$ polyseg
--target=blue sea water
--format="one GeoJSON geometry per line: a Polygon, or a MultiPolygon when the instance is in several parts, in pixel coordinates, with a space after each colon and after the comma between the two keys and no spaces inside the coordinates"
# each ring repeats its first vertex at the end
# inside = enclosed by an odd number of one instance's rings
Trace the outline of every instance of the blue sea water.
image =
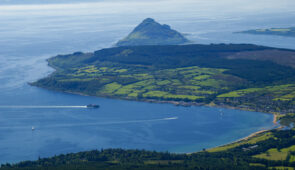
{"type": "MultiPolygon", "coordinates": [[[[253,9],[243,8],[243,5],[230,9],[224,8],[230,1],[217,2],[198,0],[194,1],[190,0],[168,2],[167,0],[157,1],[129,1],[117,0],[75,4],[26,5],[10,6],[4,5],[0,6],[0,151],[0,163],[28,160],[34,160],[40,157],[46,157],[64,153],[84,151],[93,149],[110,148],[127,148],[174,152],[178,153],[191,152],[213,147],[235,141],[259,130],[268,129],[273,127],[272,121],[273,117],[269,114],[207,107],[179,107],[169,104],[160,104],[109,99],[61,93],[33,87],[27,84],[52,73],[53,69],[47,66],[46,59],[54,55],[71,53],[77,51],[88,52],[112,46],[116,41],[125,36],[142,20],[147,17],[153,17],[159,22],[169,24],[175,29],[187,34],[187,37],[197,43],[207,44],[212,43],[251,43],[276,47],[295,49],[295,38],[291,38],[275,36],[262,36],[242,34],[234,34],[233,32],[256,28],[279,27],[295,26],[289,21],[294,20],[295,14],[292,8],[293,1],[285,0],[286,4],[263,6],[263,2],[270,2],[263,0],[255,1],[259,4],[253,9]],[[83,107],[59,107],[63,106],[84,106],[91,103],[100,105],[100,109],[87,109],[83,107]]],[[[244,4],[239,0],[234,2],[244,4]]]]}

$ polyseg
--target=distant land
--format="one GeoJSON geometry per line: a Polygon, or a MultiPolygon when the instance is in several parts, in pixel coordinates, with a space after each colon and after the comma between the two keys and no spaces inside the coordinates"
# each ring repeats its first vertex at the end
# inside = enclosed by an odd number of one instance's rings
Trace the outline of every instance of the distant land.
{"type": "Polygon", "coordinates": [[[117,42],[116,46],[129,46],[150,45],[173,45],[184,44],[189,42],[189,40],[187,39],[180,33],[175,30],[171,29],[170,26],[165,24],[163,25],[160,24],[153,19],[152,18],[148,18],[144,20],[128,35],[128,36],[118,42],[117,42]]]}
{"type": "Polygon", "coordinates": [[[224,107],[231,107],[248,110],[272,113],[293,113],[295,109],[295,50],[282,49],[248,44],[220,44],[200,45],[196,44],[186,45],[163,45],[167,43],[176,44],[188,42],[182,35],[168,26],[159,24],[153,19],[147,18],[140,24],[125,38],[117,43],[117,47],[104,49],[89,53],[76,52],[68,55],[59,55],[48,60],[50,66],[57,70],[51,75],[31,84],[33,85],[53,90],[86,95],[153,102],[167,102],[179,105],[216,105],[224,107]]]}
{"type": "Polygon", "coordinates": [[[53,90],[86,95],[134,100],[161,102],[168,102],[176,104],[191,105],[202,105],[206,104],[241,108],[242,109],[269,112],[292,113],[295,109],[295,64],[293,59],[295,55],[295,50],[282,49],[246,44],[212,44],[210,45],[177,45],[117,47],[99,50],[92,53],[87,53],[77,52],[73,54],[65,55],[59,55],[48,60],[50,66],[56,69],[53,74],[36,82],[32,83],[33,85],[53,90]]]}
{"type": "Polygon", "coordinates": [[[295,37],[295,27],[290,27],[288,28],[278,28],[262,29],[258,29],[250,30],[239,32],[236,33],[245,33],[252,34],[271,35],[275,35],[282,36],[295,37]]]}

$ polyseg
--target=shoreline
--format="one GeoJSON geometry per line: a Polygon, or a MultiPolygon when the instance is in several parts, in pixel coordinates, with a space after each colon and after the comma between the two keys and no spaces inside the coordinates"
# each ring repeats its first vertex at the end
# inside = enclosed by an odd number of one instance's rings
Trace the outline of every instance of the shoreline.
{"type": "Polygon", "coordinates": [[[270,130],[259,130],[259,131],[251,133],[251,134],[243,138],[238,139],[237,141],[231,143],[234,143],[242,141],[247,140],[258,135],[259,134],[269,131],[270,130]]]}
{"type": "Polygon", "coordinates": [[[272,114],[274,115],[273,120],[273,124],[277,125],[278,123],[278,118],[277,114],[272,114]]]}
{"type": "Polygon", "coordinates": [[[113,96],[105,95],[97,96],[99,95],[94,95],[86,94],[82,92],[77,92],[61,90],[55,89],[47,88],[43,86],[39,86],[34,84],[36,82],[31,83],[28,83],[29,85],[48,90],[58,92],[77,95],[83,96],[94,97],[111,99],[122,100],[132,101],[139,102],[155,103],[162,104],[172,104],[176,106],[188,107],[195,106],[204,106],[218,108],[230,109],[237,110],[245,111],[256,112],[262,113],[275,115],[275,117],[273,121],[273,123],[277,124],[277,116],[275,112],[268,112],[261,110],[255,110],[247,107],[243,107],[226,105],[222,104],[223,105],[219,105],[215,103],[207,103],[209,104],[203,103],[191,102],[179,101],[167,100],[147,99],[146,98],[138,99],[125,97],[113,96]]]}
{"type": "MultiPolygon", "coordinates": [[[[152,103],[165,104],[172,104],[176,106],[188,107],[195,106],[204,106],[209,107],[220,108],[238,110],[255,112],[267,114],[272,114],[273,118],[272,122],[274,125],[278,125],[278,115],[275,113],[256,111],[255,110],[248,108],[240,107],[236,107],[225,105],[218,105],[214,103],[208,103],[210,104],[192,102],[174,101],[166,101],[164,100],[162,101],[154,99],[146,99],[136,100],[129,98],[123,98],[111,96],[96,96],[84,94],[85,93],[67,91],[57,90],[41,87],[42,88],[49,90],[58,91],[58,92],[71,94],[83,96],[96,97],[106,98],[110,99],[123,100],[152,103]]],[[[236,140],[232,142],[217,146],[212,148],[208,148],[208,150],[215,148],[233,144],[236,143],[246,140],[247,140],[260,134],[272,130],[270,129],[263,129],[265,130],[260,130],[252,133],[247,136],[244,137],[236,140]]],[[[202,151],[193,151],[185,154],[190,154],[200,152],[202,151]]],[[[279,129],[283,126],[278,126],[280,127],[272,128],[273,129],[279,129]]],[[[41,86],[35,86],[35,85],[29,84],[36,87],[39,87],[41,86]]]]}
{"type": "MultiPolygon", "coordinates": [[[[258,135],[259,134],[272,130],[270,129],[263,129],[265,130],[261,130],[254,132],[247,136],[243,138],[236,140],[238,141],[232,142],[234,143],[239,142],[245,140],[247,140],[258,135]]],[[[275,114],[273,114],[273,121],[272,121],[274,125],[277,125],[278,124],[277,119],[277,115],[275,114]]],[[[272,129],[278,129],[282,126],[274,128],[272,129]]]]}
{"type": "MultiPolygon", "coordinates": [[[[244,141],[246,141],[252,138],[257,136],[258,135],[269,131],[273,129],[280,129],[284,127],[281,124],[280,126],[270,129],[266,129],[257,131],[252,133],[245,137],[241,138],[229,143],[223,145],[215,146],[217,147],[208,148],[207,150],[213,149],[216,148],[230,145],[244,141]]],[[[278,116],[274,113],[270,113],[268,114],[273,114],[273,121],[272,121],[274,125],[279,125],[278,120],[278,116]]]]}
{"type": "MultiPolygon", "coordinates": [[[[207,150],[209,151],[216,148],[230,145],[244,141],[249,140],[249,139],[265,132],[270,131],[268,130],[261,130],[254,132],[249,135],[245,137],[243,137],[232,142],[222,145],[221,145],[214,147],[206,149],[207,150]]],[[[193,151],[192,153],[194,153],[193,151]]]]}

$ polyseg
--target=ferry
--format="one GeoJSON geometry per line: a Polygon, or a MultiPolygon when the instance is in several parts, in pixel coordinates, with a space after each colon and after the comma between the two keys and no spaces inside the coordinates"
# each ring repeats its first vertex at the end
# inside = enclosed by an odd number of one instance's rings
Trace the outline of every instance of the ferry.
{"type": "Polygon", "coordinates": [[[88,108],[99,108],[101,106],[94,104],[89,104],[85,106],[88,108]]]}

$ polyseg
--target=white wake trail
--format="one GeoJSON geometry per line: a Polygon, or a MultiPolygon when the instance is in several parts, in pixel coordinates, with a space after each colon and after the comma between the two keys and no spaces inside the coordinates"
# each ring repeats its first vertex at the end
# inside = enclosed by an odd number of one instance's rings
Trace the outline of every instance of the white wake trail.
{"type": "MultiPolygon", "coordinates": [[[[56,125],[50,126],[46,126],[46,128],[61,128],[66,127],[89,126],[106,125],[124,124],[137,123],[144,123],[151,122],[164,121],[175,120],[179,118],[177,117],[170,117],[168,118],[155,119],[141,120],[137,120],[121,121],[107,122],[91,123],[84,123],[70,124],[56,125]]],[[[45,128],[44,126],[41,128],[45,128]]]]}
{"type": "MultiPolygon", "coordinates": [[[[152,119],[140,120],[118,121],[108,122],[90,123],[82,123],[64,124],[44,126],[34,126],[35,130],[39,130],[55,128],[61,128],[76,127],[91,126],[108,125],[124,124],[139,123],[155,122],[162,121],[167,121],[176,120],[179,118],[177,117],[167,117],[169,118],[152,119]]],[[[13,129],[18,129],[25,130],[23,129],[30,130],[31,128],[31,126],[0,126],[0,130],[8,129],[12,130],[13,129]]]]}
{"type": "Polygon", "coordinates": [[[22,109],[55,109],[70,108],[87,108],[87,106],[29,106],[23,105],[25,106],[18,105],[20,106],[0,106],[0,110],[1,108],[4,109],[15,109],[13,108],[22,109]]]}

